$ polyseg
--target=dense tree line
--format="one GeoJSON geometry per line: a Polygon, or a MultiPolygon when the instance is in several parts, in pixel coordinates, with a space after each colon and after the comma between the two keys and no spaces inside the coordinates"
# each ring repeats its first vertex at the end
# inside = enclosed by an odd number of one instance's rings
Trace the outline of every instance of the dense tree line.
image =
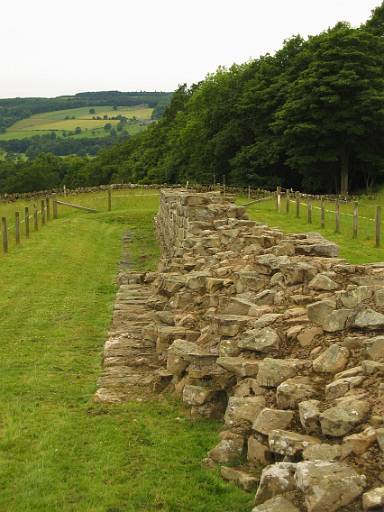
{"type": "Polygon", "coordinates": [[[83,156],[94,156],[103,149],[109,147],[115,143],[121,143],[129,137],[127,133],[117,136],[115,131],[110,131],[111,135],[107,137],[78,138],[70,137],[64,138],[56,136],[55,131],[50,134],[32,136],[32,137],[20,139],[0,140],[0,149],[9,154],[23,154],[32,159],[43,153],[51,153],[58,156],[76,155],[83,156]]]}
{"type": "Polygon", "coordinates": [[[64,158],[58,157],[49,153],[45,153],[32,160],[27,160],[20,158],[16,158],[9,156],[0,162],[0,189],[2,193],[28,192],[56,188],[65,183],[69,187],[76,187],[82,184],[81,177],[89,159],[77,156],[69,156],[64,158]]]}
{"type": "Polygon", "coordinates": [[[278,52],[228,69],[220,68],[201,82],[190,87],[183,85],[178,88],[160,121],[141,134],[103,152],[87,168],[88,179],[95,184],[109,181],[178,182],[184,181],[210,183],[226,178],[227,183],[261,186],[281,186],[300,188],[310,191],[340,192],[372,185],[384,177],[384,21],[384,8],[383,4],[374,11],[371,19],[363,26],[354,29],[348,23],[339,23],[321,34],[304,39],[298,35],[287,40],[278,52]]]}
{"type": "Polygon", "coordinates": [[[99,92],[85,92],[70,96],[62,96],[54,98],[22,98],[0,99],[0,133],[17,121],[39,113],[90,106],[103,106],[107,105],[118,106],[132,106],[145,104],[154,109],[154,119],[157,119],[171,99],[171,93],[161,92],[148,92],[144,91],[136,92],[104,91],[99,92]]]}

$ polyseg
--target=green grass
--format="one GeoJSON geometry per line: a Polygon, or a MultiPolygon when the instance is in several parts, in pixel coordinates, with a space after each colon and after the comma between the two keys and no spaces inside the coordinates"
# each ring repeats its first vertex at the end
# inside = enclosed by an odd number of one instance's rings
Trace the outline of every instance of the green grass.
{"type": "Polygon", "coordinates": [[[119,122],[118,120],[91,119],[95,116],[103,117],[105,114],[109,118],[121,115],[129,119],[136,118],[136,121],[132,121],[124,127],[124,131],[132,135],[139,132],[144,128],[140,123],[151,119],[153,109],[144,105],[129,107],[119,106],[117,110],[113,110],[112,106],[93,106],[49,112],[37,114],[25,119],[18,121],[8,128],[5,133],[0,134],[0,140],[7,140],[24,138],[39,135],[49,134],[53,131],[59,136],[63,136],[63,131],[72,132],[78,127],[82,128],[82,133],[75,136],[76,138],[108,136],[109,132],[103,129],[106,123],[116,126],[119,122]],[[95,113],[91,115],[88,111],[94,107],[95,113]],[[65,119],[66,116],[75,117],[75,119],[65,119]]]}
{"type": "MultiPolygon", "coordinates": [[[[100,213],[90,214],[62,208],[59,219],[51,222],[19,247],[12,247],[8,256],[0,256],[0,362],[0,387],[2,395],[0,405],[0,510],[10,512],[148,512],[152,511],[181,512],[238,512],[250,509],[252,497],[223,482],[216,473],[201,468],[200,461],[217,440],[218,423],[205,421],[192,422],[183,415],[180,405],[170,399],[111,406],[93,404],[92,398],[100,371],[101,352],[111,318],[115,289],[114,280],[121,252],[121,236],[129,230],[132,234],[131,251],[135,268],[154,268],[159,253],[153,238],[152,218],[158,206],[158,196],[150,191],[145,194],[116,192],[111,213],[105,213],[105,194],[77,196],[75,201],[104,208],[100,213]]],[[[10,214],[19,204],[1,207],[10,214]]]]}
{"type": "MultiPolygon", "coordinates": [[[[359,199],[359,228],[357,240],[352,240],[352,221],[353,203],[340,204],[341,222],[341,233],[335,233],[335,226],[334,202],[325,202],[326,213],[324,229],[320,228],[320,210],[318,201],[313,201],[312,224],[308,224],[307,215],[306,198],[301,199],[300,218],[296,218],[295,202],[290,202],[290,209],[287,215],[286,210],[286,202],[283,197],[281,204],[281,213],[276,210],[274,199],[259,202],[251,205],[247,208],[247,212],[251,218],[280,228],[287,232],[300,233],[314,231],[321,233],[324,237],[337,243],[340,247],[340,256],[351,263],[359,264],[384,261],[384,248],[375,248],[375,226],[374,222],[376,205],[384,205],[384,194],[380,194],[373,200],[363,196],[359,199]]],[[[238,204],[245,204],[249,201],[245,196],[238,199],[238,204]]]]}

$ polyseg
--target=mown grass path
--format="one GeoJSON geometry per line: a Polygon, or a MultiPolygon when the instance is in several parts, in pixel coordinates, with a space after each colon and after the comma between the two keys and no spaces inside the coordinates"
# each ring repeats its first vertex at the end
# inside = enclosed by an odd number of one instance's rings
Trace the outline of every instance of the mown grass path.
{"type": "Polygon", "coordinates": [[[121,235],[128,230],[133,232],[132,254],[136,264],[151,267],[156,256],[151,222],[158,203],[156,197],[129,202],[131,207],[106,214],[89,215],[77,212],[53,222],[0,261],[0,511],[9,512],[129,512],[133,511],[214,512],[239,512],[250,508],[252,497],[224,483],[216,473],[201,469],[200,460],[217,440],[218,424],[210,422],[192,422],[184,416],[178,404],[168,400],[112,406],[93,404],[92,398],[100,371],[100,356],[110,320],[115,290],[113,283],[121,251],[121,235]]]}

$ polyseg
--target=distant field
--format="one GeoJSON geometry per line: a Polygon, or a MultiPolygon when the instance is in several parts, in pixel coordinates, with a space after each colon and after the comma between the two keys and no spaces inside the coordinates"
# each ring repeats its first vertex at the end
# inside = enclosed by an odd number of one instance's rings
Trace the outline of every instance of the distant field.
{"type": "Polygon", "coordinates": [[[82,133],[75,136],[77,137],[89,137],[96,136],[98,137],[109,134],[103,127],[108,122],[114,127],[120,122],[109,118],[121,115],[131,120],[125,127],[125,131],[131,134],[135,134],[143,129],[141,121],[147,121],[151,119],[153,109],[143,105],[131,107],[119,107],[115,110],[110,106],[91,106],[74,109],[61,110],[52,112],[37,114],[25,119],[19,121],[14,124],[4,133],[0,135],[0,140],[6,140],[22,138],[46,134],[54,131],[58,136],[62,136],[64,132],[74,132],[77,127],[81,127],[82,133]],[[93,117],[102,117],[107,116],[109,119],[93,119],[93,117]],[[94,109],[95,113],[90,113],[90,109],[94,109]],[[65,118],[70,116],[70,120],[65,118]]]}

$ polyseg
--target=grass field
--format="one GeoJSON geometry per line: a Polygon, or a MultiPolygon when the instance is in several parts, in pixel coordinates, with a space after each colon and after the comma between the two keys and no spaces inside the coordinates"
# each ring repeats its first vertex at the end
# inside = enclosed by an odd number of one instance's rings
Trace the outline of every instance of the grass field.
{"type": "Polygon", "coordinates": [[[72,132],[79,126],[83,132],[75,137],[82,137],[103,136],[109,134],[103,129],[106,123],[116,126],[119,122],[118,120],[92,119],[94,117],[101,117],[106,116],[109,118],[121,115],[131,119],[130,123],[126,125],[125,131],[131,134],[137,133],[142,128],[140,121],[148,121],[151,117],[153,109],[143,105],[132,107],[119,107],[116,111],[110,106],[93,106],[37,114],[25,119],[20,120],[7,129],[5,133],[0,134],[0,140],[6,140],[29,137],[36,135],[43,135],[54,131],[58,136],[62,136],[64,132],[72,132]],[[93,108],[96,112],[91,114],[89,110],[93,108]],[[69,116],[72,119],[64,119],[69,116]]]}
{"type": "MultiPolygon", "coordinates": [[[[158,206],[158,195],[148,190],[145,194],[116,191],[113,200],[113,212],[106,213],[106,194],[81,195],[66,199],[101,209],[100,213],[90,214],[64,208],[59,210],[60,218],[50,223],[18,247],[13,247],[7,256],[0,256],[0,362],[0,388],[2,392],[0,407],[0,510],[6,512],[194,512],[238,512],[251,509],[252,497],[223,482],[217,473],[202,469],[200,463],[207,450],[216,443],[219,424],[206,421],[192,422],[184,416],[180,406],[168,399],[114,406],[98,405],[91,402],[100,370],[101,352],[110,320],[115,292],[114,280],[121,252],[121,236],[129,230],[132,234],[131,255],[134,268],[154,268],[159,253],[153,238],[152,218],[158,206]]],[[[23,205],[14,203],[6,206],[1,205],[1,214],[11,216],[23,205]]]]}
{"type": "MultiPolygon", "coordinates": [[[[375,248],[375,213],[377,204],[384,206],[384,195],[382,192],[374,201],[363,196],[359,199],[359,219],[358,236],[357,240],[352,240],[352,223],[353,203],[340,203],[340,217],[341,233],[335,233],[335,202],[325,202],[326,213],[325,218],[325,229],[320,228],[320,202],[313,200],[312,224],[308,224],[306,198],[301,199],[300,218],[296,218],[296,212],[294,198],[291,198],[289,214],[286,213],[286,199],[282,199],[280,212],[276,211],[275,198],[250,205],[247,209],[249,216],[253,219],[265,222],[271,226],[276,226],[287,232],[304,232],[315,231],[320,233],[328,239],[337,243],[340,247],[340,256],[352,263],[370,263],[384,261],[384,237],[381,249],[375,248]]],[[[238,204],[245,204],[249,202],[248,198],[242,197],[238,199],[238,204]]]]}

